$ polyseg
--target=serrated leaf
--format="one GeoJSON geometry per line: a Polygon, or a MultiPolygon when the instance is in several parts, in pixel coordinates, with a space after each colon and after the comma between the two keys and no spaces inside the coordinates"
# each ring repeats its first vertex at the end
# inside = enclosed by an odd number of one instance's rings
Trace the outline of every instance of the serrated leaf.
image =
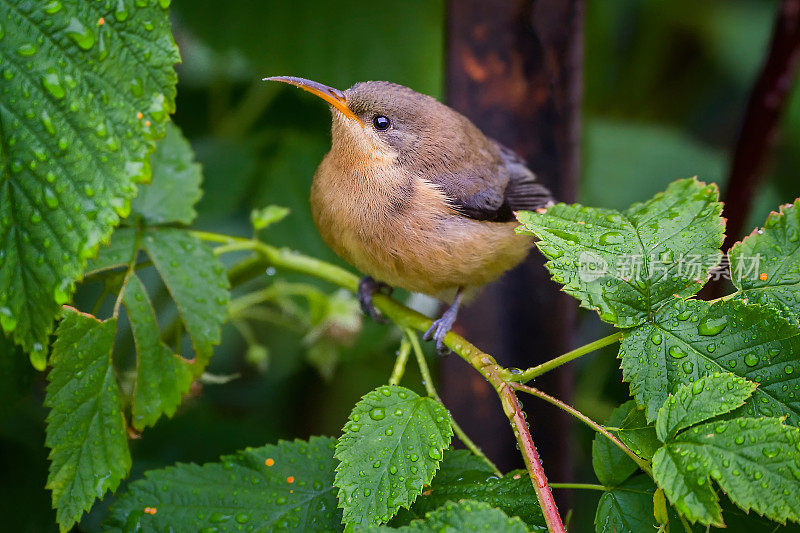
{"type": "Polygon", "coordinates": [[[170,228],[152,228],[144,231],[142,245],[149,255],[177,306],[183,323],[194,347],[196,363],[193,367],[195,377],[202,373],[212,353],[213,345],[219,344],[221,335],[221,326],[227,315],[227,306],[229,298],[229,283],[223,266],[209,247],[192,235],[182,230],[170,228]]]}
{"type": "Polygon", "coordinates": [[[656,530],[660,525],[654,520],[653,503],[653,494],[656,488],[651,479],[643,474],[627,480],[613,490],[604,492],[599,500],[595,517],[595,532],[600,533],[637,533],[656,530]]]}
{"type": "Polygon", "coordinates": [[[202,465],[186,464],[145,472],[145,478],[130,484],[112,507],[110,525],[132,531],[201,531],[206,529],[266,531],[279,530],[310,531],[341,531],[341,513],[337,508],[333,481],[335,462],[333,457],[334,439],[325,437],[313,437],[307,442],[298,440],[246,450],[221,458],[221,462],[202,465]]]}
{"type": "Polygon", "coordinates": [[[716,416],[724,414],[743,405],[758,386],[754,383],[730,373],[720,374],[717,373],[698,379],[690,384],[680,386],[674,395],[670,395],[658,412],[656,422],[656,432],[658,437],[662,442],[672,437],[679,431],[688,427],[716,416]]]}
{"type": "Polygon", "coordinates": [[[382,533],[394,531],[409,532],[423,532],[438,533],[446,531],[461,532],[468,532],[491,531],[499,533],[526,533],[528,530],[523,522],[518,518],[509,518],[502,510],[493,508],[488,504],[475,501],[463,500],[457,503],[450,502],[426,515],[425,519],[412,521],[408,526],[398,528],[382,527],[374,527],[367,530],[372,533],[382,533]]]}
{"type": "Polygon", "coordinates": [[[743,240],[732,247],[729,256],[733,283],[738,288],[737,297],[745,299],[749,302],[768,305],[778,310],[786,317],[796,323],[800,321],[800,198],[792,204],[781,206],[779,213],[771,212],[762,230],[756,230],[743,240]]]}
{"type": "Polygon", "coordinates": [[[519,212],[518,217],[523,226],[518,232],[533,234],[541,240],[536,244],[549,261],[545,264],[555,281],[564,285],[563,290],[581,301],[581,306],[598,311],[602,320],[623,327],[631,327],[643,324],[661,304],[675,295],[690,296],[698,292],[708,278],[708,271],[719,263],[724,228],[717,188],[694,179],[674,181],[666,191],[643,203],[635,204],[624,212],[573,205],[559,204],[548,209],[545,213],[519,212]]]}
{"type": "Polygon", "coordinates": [[[111,353],[116,332],[116,318],[101,322],[94,317],[66,307],[64,318],[58,327],[51,357],[52,369],[49,374],[45,403],[51,410],[47,418],[46,444],[50,449],[50,469],[46,487],[52,491],[52,502],[57,511],[57,519],[62,531],[68,530],[94,502],[109,490],[114,490],[129,471],[131,463],[119,393],[111,360],[111,353]]]}
{"type": "Polygon", "coordinates": [[[667,497],[679,512],[692,522],[700,522],[706,525],[710,524],[719,527],[724,527],[721,511],[717,496],[708,479],[707,469],[706,465],[698,466],[702,461],[692,460],[678,448],[667,445],[659,449],[653,457],[653,472],[655,481],[664,491],[667,497]],[[706,468],[704,475],[697,471],[698,468],[706,468]]]}
{"type": "MultiPolygon", "coordinates": [[[[622,483],[638,469],[636,463],[617,446],[602,434],[596,433],[592,443],[592,464],[598,480],[605,486],[615,486],[622,483]]],[[[623,422],[630,411],[632,402],[627,402],[613,411],[606,425],[608,426],[617,427],[623,422]]]]}
{"type": "Polygon", "coordinates": [[[112,235],[109,242],[99,248],[97,256],[91,259],[87,262],[85,276],[116,268],[127,267],[133,257],[137,247],[137,232],[134,228],[128,227],[120,227],[112,235]]]}
{"type": "Polygon", "coordinates": [[[800,329],[790,324],[773,310],[762,306],[747,305],[739,301],[720,301],[716,303],[675,298],[662,306],[650,322],[632,331],[623,338],[619,354],[624,378],[630,385],[631,392],[639,404],[645,407],[648,420],[653,420],[668,394],[683,385],[715,372],[728,372],[760,384],[745,406],[750,415],[787,416],[790,424],[800,424],[800,352],[800,329]]]}
{"type": "Polygon", "coordinates": [[[711,490],[709,477],[714,479],[737,506],[746,511],[753,510],[775,521],[800,520],[800,429],[782,424],[779,418],[738,418],[731,420],[704,423],[682,432],[668,442],[654,458],[654,473],[658,484],[664,488],[667,496],[678,508],[685,507],[688,516],[705,524],[712,523],[707,515],[696,511],[692,501],[699,491],[711,490]],[[685,493],[675,493],[671,479],[680,477],[689,491],[685,493]],[[681,458],[672,466],[660,464],[660,455],[681,458]]]}
{"type": "Polygon", "coordinates": [[[151,155],[152,183],[140,188],[139,194],[131,203],[131,212],[142,216],[148,225],[175,223],[190,224],[197,215],[194,206],[202,195],[201,185],[202,177],[201,166],[195,162],[193,150],[177,126],[170,122],[167,126],[165,136],[156,146],[155,152],[151,155]]]}
{"type": "Polygon", "coordinates": [[[628,413],[625,418],[619,426],[619,430],[616,433],[618,438],[635,453],[639,456],[647,460],[651,460],[657,449],[661,446],[661,442],[658,440],[654,426],[648,424],[644,410],[637,407],[636,402],[632,400],[622,405],[628,406],[628,413]]]}
{"type": "Polygon", "coordinates": [[[411,390],[397,386],[383,386],[366,394],[355,406],[336,446],[336,458],[341,461],[336,470],[335,485],[339,488],[338,497],[340,507],[344,510],[344,521],[349,527],[360,528],[387,522],[402,507],[409,507],[422,491],[423,486],[431,482],[452,436],[448,412],[442,404],[429,397],[421,397],[411,390]]]}
{"type": "Polygon", "coordinates": [[[473,475],[474,474],[486,476],[493,474],[493,470],[485,461],[468,450],[462,449],[449,449],[445,451],[439,470],[434,477],[433,483],[443,485],[455,482],[463,478],[465,474],[473,475]]]}
{"type": "Polygon", "coordinates": [[[69,0],[48,4],[16,0],[0,2],[0,16],[4,35],[0,42],[0,95],[0,254],[0,326],[28,351],[42,352],[59,306],[70,298],[74,281],[80,277],[87,259],[127,211],[137,184],[149,178],[148,158],[174,105],[176,77],[173,66],[179,59],[164,2],[124,0],[112,4],[69,0]]]}
{"type": "Polygon", "coordinates": [[[181,402],[182,395],[187,392],[193,381],[193,375],[189,362],[177,355],[165,344],[161,340],[156,316],[144,287],[136,274],[129,278],[123,299],[130,321],[137,352],[136,383],[133,395],[132,412],[132,425],[140,430],[155,424],[162,414],[171,417],[181,402]]]}
{"type": "MultiPolygon", "coordinates": [[[[525,523],[529,531],[547,531],[547,526],[529,476],[525,471],[510,472],[500,479],[492,473],[482,472],[478,470],[462,471],[458,479],[452,479],[451,475],[436,475],[429,489],[425,490],[416,500],[410,510],[413,515],[421,516],[440,507],[450,501],[472,500],[489,504],[491,507],[499,509],[509,516],[516,516],[525,523]]],[[[443,463],[441,474],[446,467],[443,463]]],[[[400,523],[393,520],[394,524],[400,523]]]]}

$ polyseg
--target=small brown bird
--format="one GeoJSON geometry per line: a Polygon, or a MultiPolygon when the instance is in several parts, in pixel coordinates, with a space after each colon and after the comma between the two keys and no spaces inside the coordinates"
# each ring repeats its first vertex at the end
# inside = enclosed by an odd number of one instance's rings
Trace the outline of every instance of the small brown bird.
{"type": "Polygon", "coordinates": [[[366,275],[359,283],[358,297],[364,311],[376,320],[380,317],[371,302],[374,292],[399,287],[443,299],[453,298],[452,304],[424,335],[426,339],[434,338],[440,351],[444,350],[443,339],[454,322],[464,291],[482,286],[523,261],[532,243],[531,237],[516,235],[513,211],[538,209],[553,202],[550,194],[516,153],[487,137],[464,116],[431,97],[394,83],[379,81],[359,82],[344,92],[303,78],[280,76],[264,79],[291,84],[318,96],[330,104],[333,116],[331,149],[320,164],[314,176],[310,199],[314,221],[325,242],[338,254],[366,275]]]}

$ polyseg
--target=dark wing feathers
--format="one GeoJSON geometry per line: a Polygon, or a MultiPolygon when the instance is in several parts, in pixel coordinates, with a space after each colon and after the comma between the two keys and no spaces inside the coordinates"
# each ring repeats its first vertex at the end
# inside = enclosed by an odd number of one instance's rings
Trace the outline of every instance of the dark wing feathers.
{"type": "Polygon", "coordinates": [[[459,172],[436,176],[432,181],[439,185],[461,215],[478,220],[502,222],[514,220],[513,212],[519,210],[534,210],[545,206],[554,200],[548,189],[536,181],[536,175],[527,168],[524,160],[514,152],[496,141],[490,140],[499,153],[499,159],[479,168],[464,169],[459,172]]]}

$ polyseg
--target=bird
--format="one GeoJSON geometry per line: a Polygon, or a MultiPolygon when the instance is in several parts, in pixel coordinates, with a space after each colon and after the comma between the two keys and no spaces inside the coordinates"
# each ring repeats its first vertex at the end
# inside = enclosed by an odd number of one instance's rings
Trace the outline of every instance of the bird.
{"type": "Polygon", "coordinates": [[[552,195],[517,153],[482,133],[468,118],[432,97],[388,81],[362,81],[342,91],[311,80],[290,76],[273,76],[262,79],[289,84],[309,92],[327,102],[332,112],[331,147],[315,171],[310,192],[311,215],[324,242],[363,274],[356,293],[363,311],[378,322],[382,318],[371,301],[376,292],[390,293],[395,286],[452,303],[422,336],[426,340],[434,340],[440,353],[447,353],[444,338],[452,327],[465,294],[472,294],[524,260],[533,243],[532,237],[516,233],[515,211],[544,209],[554,203],[552,195]]]}

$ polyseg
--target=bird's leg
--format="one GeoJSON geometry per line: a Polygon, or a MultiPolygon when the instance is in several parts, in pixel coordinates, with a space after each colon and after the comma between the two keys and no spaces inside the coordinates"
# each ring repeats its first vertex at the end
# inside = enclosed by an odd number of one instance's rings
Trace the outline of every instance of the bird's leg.
{"type": "Polygon", "coordinates": [[[382,292],[388,295],[391,295],[393,288],[383,282],[379,282],[370,276],[365,276],[360,279],[358,286],[357,297],[363,312],[371,317],[375,321],[381,323],[386,321],[375,308],[372,301],[372,297],[375,292],[382,292]]]}
{"type": "Polygon", "coordinates": [[[451,328],[456,318],[462,297],[463,288],[459,287],[454,300],[450,307],[445,311],[439,319],[435,320],[431,326],[423,336],[423,340],[435,340],[438,352],[441,354],[447,353],[448,349],[444,344],[444,338],[451,328]]]}

